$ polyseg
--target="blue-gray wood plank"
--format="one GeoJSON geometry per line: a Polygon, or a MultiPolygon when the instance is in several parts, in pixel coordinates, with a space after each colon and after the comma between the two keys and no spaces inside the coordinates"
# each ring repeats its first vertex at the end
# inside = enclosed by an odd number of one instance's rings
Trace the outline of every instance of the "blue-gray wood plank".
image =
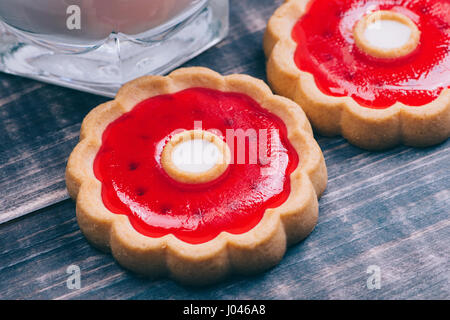
{"type": "MultiPolygon", "coordinates": [[[[1,74],[0,80],[0,215],[8,218],[31,212],[25,216],[0,225],[0,298],[21,299],[92,299],[97,298],[128,299],[255,299],[353,298],[360,299],[450,299],[450,157],[450,140],[433,148],[417,149],[402,146],[385,152],[372,153],[351,146],[341,138],[317,137],[326,159],[329,175],[328,189],[320,200],[320,214],[317,227],[305,241],[290,248],[280,264],[267,272],[251,277],[234,276],[222,283],[204,288],[190,288],[181,286],[168,279],[150,280],[139,277],[117,265],[111,257],[92,248],[83,237],[76,224],[74,203],[68,199],[64,185],[65,162],[78,137],[80,122],[90,109],[105,100],[104,98],[1,74]],[[81,290],[71,290],[66,287],[67,267],[73,263],[81,268],[81,290]],[[367,288],[367,268],[372,265],[380,266],[382,288],[373,290],[367,288]]],[[[257,0],[231,0],[231,30],[227,39],[187,64],[207,66],[226,74],[239,72],[265,79],[264,56],[262,52],[262,35],[267,20],[281,1],[257,0]]]]}

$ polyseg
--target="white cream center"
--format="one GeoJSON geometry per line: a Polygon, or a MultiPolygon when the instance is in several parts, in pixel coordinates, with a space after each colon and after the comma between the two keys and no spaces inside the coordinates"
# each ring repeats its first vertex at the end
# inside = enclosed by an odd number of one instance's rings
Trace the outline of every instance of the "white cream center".
{"type": "Polygon", "coordinates": [[[222,155],[218,147],[213,143],[203,139],[192,139],[180,143],[175,146],[172,155],[172,162],[179,170],[191,173],[200,173],[205,172],[214,167],[222,155]]]}
{"type": "Polygon", "coordinates": [[[364,36],[371,45],[383,49],[392,49],[399,48],[406,44],[410,38],[412,32],[410,28],[406,25],[400,22],[392,20],[382,19],[369,24],[365,30],[364,36]]]}

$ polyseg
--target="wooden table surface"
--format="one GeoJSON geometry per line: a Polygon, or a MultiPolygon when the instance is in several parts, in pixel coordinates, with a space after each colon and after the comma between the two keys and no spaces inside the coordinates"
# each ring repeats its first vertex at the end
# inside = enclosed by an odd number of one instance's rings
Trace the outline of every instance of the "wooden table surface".
{"type": "MultiPolygon", "coordinates": [[[[88,112],[105,98],[0,73],[0,223],[0,299],[201,299],[329,299],[414,299],[450,299],[450,140],[433,148],[417,149],[402,146],[385,152],[368,152],[352,146],[341,138],[317,137],[328,165],[329,181],[327,190],[320,201],[320,214],[317,228],[305,241],[290,248],[280,264],[267,272],[251,277],[234,276],[219,284],[203,288],[184,287],[168,279],[148,280],[123,269],[115,263],[112,257],[91,247],[82,235],[76,223],[74,202],[68,198],[64,181],[64,172],[67,159],[78,138],[81,121],[88,112]],[[66,272],[69,265],[78,265],[81,270],[81,289],[69,290],[65,282],[69,276],[66,272]],[[368,289],[369,266],[379,266],[381,281],[379,289],[368,289]]],[[[265,79],[265,63],[262,48],[262,36],[268,18],[282,1],[258,0],[231,0],[231,27],[229,36],[221,43],[188,63],[212,68],[225,74],[242,73],[265,79]]]]}

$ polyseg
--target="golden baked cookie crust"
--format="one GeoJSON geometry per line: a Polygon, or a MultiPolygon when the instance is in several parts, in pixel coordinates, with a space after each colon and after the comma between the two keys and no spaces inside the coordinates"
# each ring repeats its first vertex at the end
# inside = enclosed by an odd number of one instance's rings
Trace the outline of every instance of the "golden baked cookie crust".
{"type": "Polygon", "coordinates": [[[417,47],[419,45],[421,33],[418,28],[412,20],[406,16],[397,12],[380,10],[368,15],[367,15],[357,23],[353,31],[353,35],[355,40],[355,43],[361,51],[366,52],[367,54],[380,59],[391,59],[404,57],[412,53],[417,47]],[[411,33],[409,40],[404,45],[399,48],[382,49],[371,45],[369,41],[365,38],[364,33],[365,29],[371,24],[380,20],[386,20],[397,21],[406,26],[410,29],[411,33]]]}
{"type": "Polygon", "coordinates": [[[327,176],[326,168],[322,152],[313,137],[310,125],[302,110],[293,102],[286,98],[274,95],[263,81],[244,75],[234,75],[224,76],[205,68],[194,67],[176,70],[166,77],[158,76],[149,76],[137,79],[123,86],[114,100],[98,106],[89,113],[84,120],[81,128],[80,141],[71,154],[66,169],[66,182],[68,191],[72,198],[76,200],[76,211],[78,223],[86,238],[97,247],[106,251],[111,251],[116,260],[125,267],[141,274],[153,277],[166,275],[188,284],[199,285],[214,282],[231,273],[253,273],[272,267],[280,261],[284,254],[287,246],[303,239],[312,231],[316,223],[318,214],[318,198],[326,188],[327,176]],[[244,234],[231,234],[223,231],[215,239],[199,244],[191,244],[183,241],[171,234],[158,238],[152,238],[141,234],[132,227],[127,216],[110,212],[103,203],[101,195],[101,182],[94,176],[93,163],[102,142],[102,134],[108,124],[130,110],[141,101],[157,95],[173,93],[192,87],[200,87],[247,94],[263,107],[283,120],[287,128],[289,141],[299,155],[299,165],[290,176],[291,184],[291,192],[287,200],[279,207],[266,210],[262,219],[254,228],[244,234]]]}
{"type": "Polygon", "coordinates": [[[444,89],[436,100],[426,105],[418,107],[408,106],[399,102],[386,109],[374,109],[361,106],[352,97],[336,97],[325,94],[318,88],[312,74],[299,69],[294,61],[294,54],[298,44],[292,39],[291,34],[293,27],[305,12],[309,0],[288,0],[278,8],[270,19],[264,37],[264,49],[267,59],[267,75],[269,83],[274,91],[295,101],[302,107],[314,127],[320,134],[328,136],[341,135],[354,145],[371,150],[379,150],[389,148],[401,144],[417,147],[423,147],[432,145],[445,141],[450,135],[450,89],[444,89]]]}
{"type": "Polygon", "coordinates": [[[162,152],[161,161],[162,166],[168,175],[175,180],[183,183],[194,184],[209,182],[214,180],[221,176],[226,170],[231,160],[231,156],[229,148],[227,144],[215,134],[201,130],[191,130],[189,131],[185,131],[176,135],[167,143],[162,152]],[[172,160],[172,155],[177,144],[181,142],[192,140],[193,139],[200,139],[208,141],[214,144],[220,151],[220,156],[218,160],[211,169],[205,172],[195,173],[182,171],[175,166],[172,160]]]}

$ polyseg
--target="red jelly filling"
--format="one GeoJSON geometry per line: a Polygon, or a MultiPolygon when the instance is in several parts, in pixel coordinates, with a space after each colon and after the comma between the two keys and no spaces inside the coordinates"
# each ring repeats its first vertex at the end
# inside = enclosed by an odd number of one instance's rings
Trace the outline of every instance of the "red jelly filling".
{"type": "Polygon", "coordinates": [[[313,74],[317,85],[323,93],[337,97],[350,96],[361,105],[373,108],[387,108],[398,101],[410,106],[422,106],[435,100],[444,88],[450,88],[450,0],[419,0],[415,1],[405,0],[312,0],[309,4],[306,13],[293,28],[292,37],[298,44],[294,59],[299,69],[313,74]],[[356,47],[353,35],[353,27],[364,15],[377,10],[392,10],[408,16],[418,27],[421,32],[420,44],[416,50],[408,57],[383,61],[365,55],[356,47]]]}
{"type": "Polygon", "coordinates": [[[262,219],[265,209],[279,206],[287,199],[290,192],[290,175],[298,165],[298,156],[287,138],[287,129],[281,120],[261,107],[258,103],[246,95],[238,93],[228,93],[202,88],[192,88],[172,94],[157,96],[144,101],[110,124],[104,132],[102,145],[95,159],[94,168],[95,175],[102,183],[102,198],[105,205],[111,212],[127,215],[136,230],[149,237],[160,237],[172,233],[181,240],[191,243],[201,243],[212,239],[223,231],[238,234],[249,231],[262,219]],[[244,139],[246,160],[240,165],[235,156],[234,163],[230,164],[225,174],[215,181],[201,185],[187,185],[174,181],[163,170],[160,161],[161,149],[177,129],[193,130],[195,121],[201,121],[203,130],[218,129],[226,136],[226,129],[250,129],[267,132],[267,156],[273,155],[270,161],[249,161],[249,138],[244,139]],[[268,174],[263,170],[270,167],[276,169],[268,174]]]}

